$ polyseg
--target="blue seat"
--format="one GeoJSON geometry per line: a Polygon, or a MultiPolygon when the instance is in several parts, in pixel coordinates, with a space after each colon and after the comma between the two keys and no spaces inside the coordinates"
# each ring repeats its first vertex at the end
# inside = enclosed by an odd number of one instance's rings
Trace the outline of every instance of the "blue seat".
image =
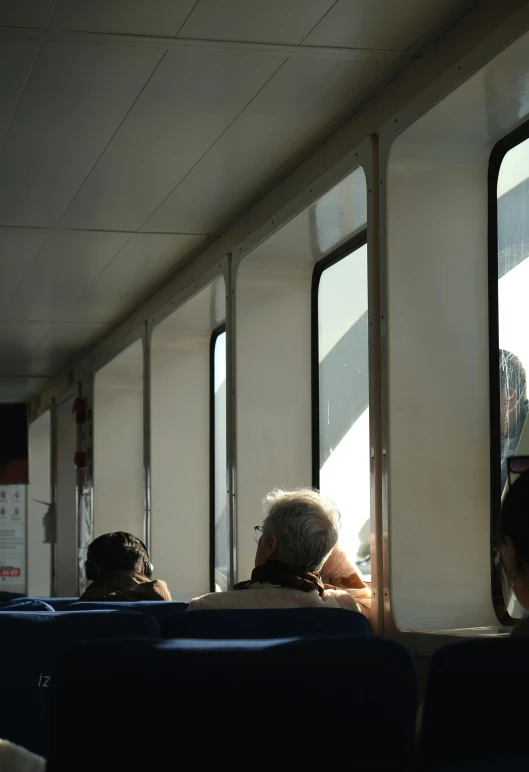
{"type": "Polygon", "coordinates": [[[66,653],[56,671],[48,772],[69,772],[76,753],[76,772],[100,772],[131,768],[176,769],[175,748],[182,738],[197,767],[262,770],[275,766],[287,769],[323,769],[345,754],[347,769],[408,770],[413,758],[418,682],[410,653],[396,642],[367,636],[234,640],[183,639],[147,644],[139,642],[83,645],[66,653]],[[103,706],[113,705],[107,726],[92,732],[79,753],[79,727],[92,727],[103,706]],[[131,722],[131,711],[125,705],[149,706],[150,721],[131,722]],[[133,742],[136,726],[142,742],[133,742]]]}
{"type": "Polygon", "coordinates": [[[2,658],[2,674],[0,684],[0,693],[5,707],[0,711],[0,736],[42,755],[47,756],[49,694],[53,670],[57,660],[67,648],[80,641],[135,636],[153,639],[160,636],[159,626],[155,620],[144,614],[107,611],[78,613],[63,612],[41,613],[25,613],[6,611],[0,614],[0,634],[2,658]]]}
{"type": "Polygon", "coordinates": [[[54,612],[55,610],[51,605],[41,600],[25,598],[21,598],[6,602],[0,602],[0,611],[41,611],[54,612]]]}
{"type": "Polygon", "coordinates": [[[425,696],[421,742],[421,760],[427,768],[509,759],[524,759],[529,769],[529,748],[526,737],[527,719],[526,695],[529,688],[529,638],[492,638],[468,641],[448,645],[437,651],[432,657],[425,696]]]}
{"type": "Polygon", "coordinates": [[[35,597],[31,599],[44,601],[53,607],[57,611],[63,611],[68,610],[71,604],[77,602],[78,598],[76,597],[35,597]]]}
{"type": "Polygon", "coordinates": [[[360,613],[343,609],[294,608],[289,609],[189,611],[168,617],[163,623],[162,628],[163,638],[175,638],[246,639],[317,635],[358,635],[367,636],[371,635],[368,620],[360,613]]]}
{"type": "Polygon", "coordinates": [[[160,623],[169,615],[184,611],[188,605],[186,602],[173,601],[136,601],[122,602],[100,601],[93,601],[91,602],[75,602],[68,608],[72,611],[100,610],[105,609],[131,611],[135,611],[148,614],[156,619],[160,623]]]}

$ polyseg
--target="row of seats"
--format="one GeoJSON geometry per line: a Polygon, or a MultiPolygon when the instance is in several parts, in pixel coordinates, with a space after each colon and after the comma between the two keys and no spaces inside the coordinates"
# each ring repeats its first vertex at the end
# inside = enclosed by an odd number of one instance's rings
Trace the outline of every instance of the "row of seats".
{"type": "MultiPolygon", "coordinates": [[[[268,758],[265,741],[276,736],[277,754],[284,744],[315,762],[337,744],[353,768],[408,769],[413,760],[417,681],[410,654],[398,643],[371,637],[367,626],[360,628],[357,613],[338,609],[303,609],[178,612],[161,621],[165,632],[173,629],[176,640],[161,640],[160,624],[139,603],[125,604],[129,610],[23,613],[5,610],[0,616],[3,658],[2,696],[10,709],[0,712],[0,735],[50,758],[50,769],[83,768],[104,742],[117,742],[125,759],[107,768],[126,768],[126,754],[149,752],[153,764],[182,744],[197,744],[197,763],[214,763],[209,750],[214,748],[216,763],[260,763],[268,758]],[[54,699],[51,727],[49,722],[50,694],[54,699]]],[[[430,769],[459,762],[529,755],[525,740],[525,697],[529,667],[529,639],[516,638],[470,641],[442,648],[432,658],[425,700],[420,758],[423,767],[430,769]]]]}
{"type": "Polygon", "coordinates": [[[187,607],[182,603],[157,602],[113,603],[100,602],[77,604],[77,611],[23,612],[4,609],[0,615],[0,631],[4,668],[1,692],[14,709],[0,712],[0,737],[13,741],[36,753],[47,756],[49,688],[53,683],[53,672],[58,660],[70,646],[81,641],[135,637],[159,640],[163,636],[167,638],[211,638],[222,639],[286,637],[295,635],[344,634],[370,635],[369,627],[364,615],[341,609],[289,609],[241,612],[236,611],[174,612],[174,606],[187,607]],[[159,612],[169,613],[166,617],[155,618],[159,612]]]}
{"type": "Polygon", "coordinates": [[[97,726],[103,705],[106,723],[92,735],[76,768],[80,772],[138,767],[163,769],[189,763],[197,766],[260,769],[326,769],[333,767],[376,770],[448,769],[466,764],[468,769],[506,769],[529,768],[529,750],[524,730],[526,725],[525,683],[529,666],[529,641],[525,639],[480,640],[448,645],[433,656],[425,700],[420,758],[416,759],[415,726],[417,703],[417,678],[411,654],[401,645],[388,639],[357,636],[314,636],[249,641],[193,640],[85,644],[67,652],[57,669],[48,772],[67,772],[78,748],[80,726],[97,726]],[[133,705],[134,721],[125,706],[133,705]]]}

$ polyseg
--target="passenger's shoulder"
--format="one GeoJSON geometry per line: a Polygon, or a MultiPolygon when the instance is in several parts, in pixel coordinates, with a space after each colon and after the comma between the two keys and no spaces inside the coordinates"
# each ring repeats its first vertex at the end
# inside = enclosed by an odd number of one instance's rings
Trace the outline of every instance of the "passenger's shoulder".
{"type": "Polygon", "coordinates": [[[165,601],[171,601],[172,599],[167,583],[164,580],[157,579],[152,582],[152,588],[155,594],[165,601]]]}
{"type": "Polygon", "coordinates": [[[324,595],[325,599],[333,599],[340,608],[355,611],[362,613],[362,610],[359,604],[351,597],[347,591],[336,589],[326,589],[324,595]]]}

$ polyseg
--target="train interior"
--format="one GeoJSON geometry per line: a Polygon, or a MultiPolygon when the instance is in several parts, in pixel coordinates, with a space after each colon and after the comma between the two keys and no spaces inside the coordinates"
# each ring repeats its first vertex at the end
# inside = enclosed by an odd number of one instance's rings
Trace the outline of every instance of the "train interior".
{"type": "MultiPolygon", "coordinates": [[[[433,726],[439,720],[443,679],[460,693],[452,719],[480,710],[488,677],[485,648],[459,671],[449,658],[458,645],[515,646],[506,672],[519,683],[524,641],[509,641],[511,627],[527,613],[500,577],[493,541],[505,488],[505,455],[529,455],[526,384],[511,386],[519,402],[505,429],[497,351],[509,353],[529,369],[525,308],[529,279],[529,2],[516,0],[116,0],[0,0],[0,409],[25,405],[29,479],[0,478],[0,597],[42,599],[56,609],[31,614],[0,606],[2,641],[14,631],[3,660],[30,652],[34,614],[82,617],[67,608],[86,590],[86,546],[99,535],[122,529],[144,539],[157,576],[169,584],[176,616],[197,595],[225,591],[250,576],[255,563],[254,526],[262,521],[261,500],[273,488],[315,487],[336,501],[342,517],[341,540],[371,589],[370,636],[384,639],[373,652],[358,631],[334,628],[372,668],[396,668],[373,698],[367,681],[340,684],[340,698],[376,708],[409,665],[391,646],[411,653],[418,694],[402,737],[415,733],[415,708],[425,702],[425,768],[499,757],[486,740],[489,714],[476,733],[456,734],[441,753],[433,726]]],[[[309,641],[297,658],[255,646],[246,656],[275,659],[279,676],[320,651],[344,665],[347,653],[336,637],[309,641]]],[[[113,648],[79,676],[71,655],[58,670],[64,701],[76,680],[112,677],[104,662],[133,669],[130,653],[113,648]]],[[[0,735],[50,758],[49,770],[68,768],[52,726],[51,741],[4,727],[0,716],[0,735]]],[[[409,748],[384,761],[389,769],[407,769],[418,763],[409,748]]],[[[154,621],[171,641],[192,638],[178,622],[154,621]]],[[[165,666],[161,657],[143,660],[179,687],[176,663],[165,666]]],[[[123,625],[124,636],[157,637],[143,613],[141,627],[123,625]]],[[[232,645],[224,652],[230,677],[246,666],[232,645]]],[[[197,666],[192,646],[173,644],[186,669],[197,666]]],[[[15,443],[8,429],[2,442],[4,462],[12,460],[15,443]]],[[[306,623],[294,614],[284,628],[292,638],[306,623]]],[[[53,726],[75,720],[60,703],[53,726]]],[[[373,719],[382,735],[398,713],[373,719]]],[[[372,751],[378,745],[374,728],[361,722],[372,751]]],[[[251,666],[239,683],[241,700],[254,675],[251,666]]],[[[102,637],[120,637],[114,620],[102,637]]],[[[504,755],[525,755],[514,741],[504,755]]],[[[295,688],[306,690],[302,667],[295,688]]]]}

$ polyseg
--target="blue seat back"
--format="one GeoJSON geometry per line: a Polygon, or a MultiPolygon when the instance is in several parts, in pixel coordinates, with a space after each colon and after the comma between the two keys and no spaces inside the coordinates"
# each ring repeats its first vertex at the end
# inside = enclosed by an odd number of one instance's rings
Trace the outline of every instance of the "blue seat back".
{"type": "Polygon", "coordinates": [[[53,671],[58,658],[73,644],[80,641],[135,636],[153,639],[159,637],[160,631],[157,622],[147,615],[135,613],[119,613],[108,611],[77,613],[65,612],[40,613],[0,612],[0,636],[3,666],[0,687],[2,698],[9,707],[0,711],[0,736],[46,757],[47,753],[49,697],[53,671]]]}
{"type": "Polygon", "coordinates": [[[94,601],[92,602],[79,602],[73,603],[70,607],[71,611],[101,610],[106,609],[128,611],[135,611],[148,614],[156,619],[160,623],[169,615],[184,611],[188,605],[186,602],[173,601],[144,601],[124,602],[94,601]]]}
{"type": "Polygon", "coordinates": [[[6,602],[0,602],[0,611],[41,611],[54,612],[55,610],[51,605],[41,600],[26,598],[21,598],[6,602]]]}
{"type": "Polygon", "coordinates": [[[218,767],[220,749],[224,749],[229,768],[271,769],[270,743],[281,758],[281,769],[326,769],[333,758],[346,758],[347,769],[408,770],[413,757],[417,698],[416,674],[410,654],[396,642],[365,636],[302,638],[237,641],[181,639],[149,644],[88,644],[66,654],[57,670],[48,772],[66,772],[79,741],[78,726],[89,726],[100,705],[111,704],[119,694],[119,705],[136,704],[141,693],[153,711],[152,725],[155,740],[136,743],[122,740],[131,736],[131,711],[114,709],[108,731],[93,732],[78,757],[77,772],[87,772],[134,768],[164,769],[175,748],[176,732],[194,752],[197,767],[218,767]],[[72,712],[72,701],[77,694],[85,695],[72,712]]]}
{"type": "Polygon", "coordinates": [[[421,758],[426,767],[447,766],[455,761],[461,764],[507,758],[529,758],[529,746],[526,739],[527,717],[526,695],[529,689],[529,638],[489,638],[448,645],[436,652],[432,658],[428,678],[424,706],[421,745],[421,758]]]}
{"type": "Polygon", "coordinates": [[[368,620],[360,613],[343,609],[294,608],[288,609],[189,611],[183,614],[170,616],[163,622],[162,633],[165,638],[258,639],[297,636],[332,635],[371,635],[368,620]]]}
{"type": "Polygon", "coordinates": [[[56,611],[64,611],[69,609],[70,605],[78,601],[78,597],[35,597],[31,599],[40,600],[45,602],[52,606],[56,611]]]}

